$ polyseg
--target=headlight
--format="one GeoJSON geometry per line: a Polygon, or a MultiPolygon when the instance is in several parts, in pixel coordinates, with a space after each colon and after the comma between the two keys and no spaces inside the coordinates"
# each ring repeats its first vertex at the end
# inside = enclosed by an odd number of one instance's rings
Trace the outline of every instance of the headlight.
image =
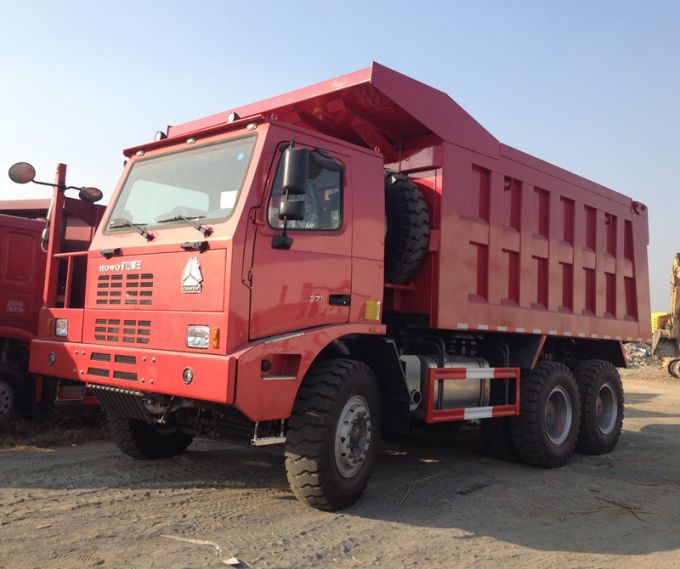
{"type": "Polygon", "coordinates": [[[55,322],[55,335],[58,337],[67,337],[68,333],[68,319],[64,318],[57,318],[55,322]]]}
{"type": "Polygon", "coordinates": [[[209,347],[210,327],[201,325],[190,325],[187,329],[187,337],[186,344],[188,348],[206,349],[209,347]]]}

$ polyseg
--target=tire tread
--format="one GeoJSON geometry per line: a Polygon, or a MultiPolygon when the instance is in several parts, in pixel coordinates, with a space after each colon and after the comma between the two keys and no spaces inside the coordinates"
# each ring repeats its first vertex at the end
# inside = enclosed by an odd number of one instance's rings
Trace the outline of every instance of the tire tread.
{"type": "MultiPolygon", "coordinates": [[[[334,435],[333,415],[343,388],[352,376],[363,373],[373,374],[364,363],[346,359],[333,359],[320,362],[312,367],[303,381],[290,418],[289,417],[285,458],[285,466],[290,487],[296,497],[303,502],[317,509],[332,511],[344,508],[356,501],[368,482],[368,477],[360,489],[352,494],[343,494],[336,491],[333,486],[329,469],[336,467],[328,457],[328,445],[334,435]]],[[[373,429],[373,436],[377,438],[378,417],[372,417],[373,429]]]]}

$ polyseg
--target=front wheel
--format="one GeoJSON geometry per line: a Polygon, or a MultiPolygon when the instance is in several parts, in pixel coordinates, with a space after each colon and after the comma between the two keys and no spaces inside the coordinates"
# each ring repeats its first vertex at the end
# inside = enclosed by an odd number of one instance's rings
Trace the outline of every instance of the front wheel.
{"type": "Polygon", "coordinates": [[[564,465],[574,453],[579,430],[580,412],[580,401],[575,379],[570,369],[561,363],[547,361],[538,363],[533,370],[523,372],[521,379],[521,415],[512,419],[511,426],[512,438],[515,450],[522,462],[545,468],[555,468],[564,465]]]}
{"type": "Polygon", "coordinates": [[[110,427],[114,441],[122,452],[135,459],[157,459],[175,456],[184,453],[193,440],[193,436],[182,432],[175,428],[152,425],[144,421],[131,418],[114,416],[109,418],[110,427]]]}
{"type": "Polygon", "coordinates": [[[680,380],[680,359],[672,359],[669,363],[667,368],[670,375],[675,378],[680,380]]]}
{"type": "Polygon", "coordinates": [[[315,364],[305,377],[299,391],[288,425],[285,459],[287,476],[291,488],[296,497],[307,504],[321,510],[334,511],[348,507],[360,497],[368,483],[375,459],[378,442],[380,418],[380,396],[376,378],[370,368],[362,363],[347,359],[332,359],[315,364]]]}

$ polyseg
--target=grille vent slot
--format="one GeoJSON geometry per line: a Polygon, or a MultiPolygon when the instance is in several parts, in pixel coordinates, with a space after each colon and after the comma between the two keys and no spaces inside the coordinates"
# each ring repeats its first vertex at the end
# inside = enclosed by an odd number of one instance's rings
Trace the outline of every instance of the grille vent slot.
{"type": "Polygon", "coordinates": [[[124,366],[136,365],[137,361],[137,357],[133,355],[121,354],[112,355],[111,353],[101,352],[93,352],[90,357],[91,360],[102,362],[107,367],[88,367],[87,371],[87,375],[93,377],[97,377],[118,379],[128,381],[138,381],[138,374],[134,371],[120,369],[121,365],[124,366]]]}
{"type": "Polygon", "coordinates": [[[111,354],[106,353],[94,352],[93,352],[90,359],[96,361],[102,361],[109,362],[111,359],[111,354]]]}
{"type": "Polygon", "coordinates": [[[97,319],[95,322],[95,339],[102,342],[122,342],[128,344],[149,344],[151,335],[151,320],[111,319],[97,319]]]}
{"type": "Polygon", "coordinates": [[[117,370],[113,372],[113,377],[117,379],[121,379],[131,381],[136,381],[137,379],[137,373],[134,372],[122,371],[117,370]]]}
{"type": "Polygon", "coordinates": [[[154,279],[153,273],[128,273],[124,275],[120,274],[100,275],[97,282],[96,301],[96,305],[151,305],[153,297],[154,279]]]}

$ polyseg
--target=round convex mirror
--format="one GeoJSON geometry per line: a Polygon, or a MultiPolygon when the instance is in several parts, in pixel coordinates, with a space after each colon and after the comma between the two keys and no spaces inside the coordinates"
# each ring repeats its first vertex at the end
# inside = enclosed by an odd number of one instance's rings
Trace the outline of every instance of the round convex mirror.
{"type": "Polygon", "coordinates": [[[102,191],[97,188],[93,187],[86,187],[79,190],[79,198],[84,201],[91,203],[94,203],[102,199],[103,195],[102,191]]]}
{"type": "Polygon", "coordinates": [[[9,170],[9,176],[12,181],[19,184],[25,184],[34,180],[36,173],[35,168],[30,164],[26,162],[18,162],[11,166],[9,170]]]}

